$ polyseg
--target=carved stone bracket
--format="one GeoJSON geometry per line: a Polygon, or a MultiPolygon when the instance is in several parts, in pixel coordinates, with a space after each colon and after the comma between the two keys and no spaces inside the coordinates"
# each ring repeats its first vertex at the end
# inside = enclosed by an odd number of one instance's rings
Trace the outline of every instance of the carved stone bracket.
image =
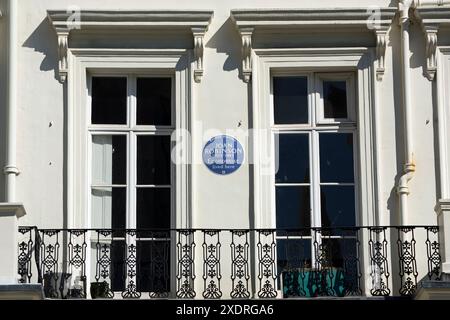
{"type": "Polygon", "coordinates": [[[437,39],[438,27],[433,27],[427,26],[429,27],[424,27],[424,29],[426,40],[426,51],[427,63],[425,71],[425,76],[429,79],[427,80],[433,81],[435,77],[437,70],[437,60],[436,56],[437,44],[437,39]]]}
{"type": "Polygon", "coordinates": [[[57,30],[58,44],[58,50],[59,68],[58,73],[60,82],[62,83],[66,82],[68,73],[68,60],[67,56],[68,52],[68,42],[69,32],[68,30],[60,31],[57,30]]]}
{"type": "Polygon", "coordinates": [[[450,7],[446,6],[418,6],[414,12],[415,18],[421,23],[426,42],[426,64],[424,74],[430,81],[434,81],[437,71],[437,58],[438,36],[438,30],[442,27],[448,28],[450,25],[450,7]]]}
{"type": "Polygon", "coordinates": [[[206,30],[206,28],[192,28],[192,31],[194,39],[194,57],[195,61],[194,76],[194,81],[198,83],[200,82],[204,72],[203,62],[204,44],[204,37],[206,30]]]}
{"type": "MultiPolygon", "coordinates": [[[[268,36],[266,39],[273,41],[272,36],[277,33],[294,30],[301,32],[308,32],[312,30],[326,34],[331,34],[338,30],[342,30],[359,32],[364,31],[370,33],[375,32],[377,39],[377,56],[378,60],[377,73],[377,78],[381,80],[385,70],[386,34],[398,9],[391,7],[383,8],[379,8],[376,21],[373,18],[373,12],[365,7],[338,10],[330,8],[296,9],[237,9],[231,10],[230,17],[235,24],[242,40],[242,66],[243,80],[249,83],[252,72],[252,52],[256,42],[251,38],[256,35],[260,39],[268,36]]],[[[330,37],[323,37],[323,43],[329,42],[330,37]]],[[[273,48],[281,44],[274,42],[273,48]]],[[[270,47],[270,44],[265,44],[266,47],[270,47]]]]}
{"type": "Polygon", "coordinates": [[[382,27],[382,28],[375,30],[376,36],[376,53],[377,59],[376,76],[378,81],[381,81],[385,72],[385,58],[387,39],[387,33],[388,27],[382,27]]]}
{"type": "Polygon", "coordinates": [[[87,34],[91,31],[98,32],[99,30],[108,34],[114,34],[117,30],[121,30],[131,33],[138,31],[157,30],[162,32],[175,30],[184,31],[191,31],[194,39],[194,55],[196,64],[194,70],[194,80],[199,83],[204,71],[203,64],[204,37],[213,16],[213,11],[205,10],[178,10],[134,11],[98,10],[82,10],[77,13],[77,20],[74,24],[73,12],[62,10],[51,10],[47,12],[49,21],[52,25],[56,32],[58,43],[59,77],[61,82],[66,82],[69,71],[68,59],[69,45],[69,34],[72,29],[78,29],[78,35],[87,34]]]}
{"type": "Polygon", "coordinates": [[[251,58],[252,50],[252,40],[253,28],[244,28],[240,30],[240,33],[242,41],[242,73],[244,82],[248,83],[250,81],[252,72],[252,56],[251,58]]]}

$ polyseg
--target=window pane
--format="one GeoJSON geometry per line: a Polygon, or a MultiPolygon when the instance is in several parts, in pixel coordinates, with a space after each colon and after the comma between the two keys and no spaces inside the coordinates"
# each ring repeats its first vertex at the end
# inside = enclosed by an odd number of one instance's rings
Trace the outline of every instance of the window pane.
{"type": "Polygon", "coordinates": [[[283,297],[300,297],[298,296],[308,297],[312,296],[310,280],[311,276],[310,271],[312,267],[311,256],[311,240],[295,239],[277,240],[277,267],[278,283],[283,290],[283,297]],[[283,284],[280,283],[282,278],[283,284]]]}
{"type": "Polygon", "coordinates": [[[322,133],[319,135],[320,149],[320,170],[321,182],[329,182],[354,183],[354,170],[353,147],[353,134],[349,133],[322,133]]]}
{"type": "Polygon", "coordinates": [[[308,123],[308,96],[307,77],[274,77],[273,80],[274,108],[274,118],[275,124],[295,124],[308,123]]]}
{"type": "Polygon", "coordinates": [[[126,260],[125,253],[128,249],[125,241],[112,241],[111,250],[111,290],[114,292],[119,292],[124,291],[125,287],[126,264],[125,261],[126,260]]]}
{"type": "MultiPolygon", "coordinates": [[[[162,234],[150,234],[149,238],[158,238],[158,240],[141,241],[137,241],[137,260],[138,258],[137,272],[138,276],[137,281],[137,289],[141,292],[151,292],[157,296],[154,297],[165,297],[170,290],[170,240],[159,239],[162,234]]],[[[170,238],[169,232],[167,232],[164,238],[170,238]]]]}
{"type": "Polygon", "coordinates": [[[170,222],[171,192],[171,188],[137,188],[137,228],[148,229],[166,229],[170,228],[170,222]]]}
{"type": "Polygon", "coordinates": [[[355,226],[355,191],[353,186],[321,186],[321,211],[322,227],[355,226]]]}
{"type": "Polygon", "coordinates": [[[140,185],[170,185],[171,181],[170,176],[171,163],[170,136],[159,136],[154,135],[150,136],[137,136],[137,183],[140,185]]]}
{"type": "Polygon", "coordinates": [[[127,124],[127,78],[123,77],[92,77],[92,118],[91,120],[92,124],[127,124]]]}
{"type": "Polygon", "coordinates": [[[97,135],[92,137],[93,142],[92,145],[92,184],[104,184],[108,185],[115,184],[126,184],[126,171],[127,162],[126,158],[127,154],[127,144],[125,135],[97,135]]]}
{"type": "Polygon", "coordinates": [[[324,237],[322,238],[323,250],[325,253],[324,257],[326,257],[325,262],[326,265],[340,268],[344,268],[352,262],[354,263],[357,257],[357,247],[356,232],[354,232],[354,238],[331,239],[324,237]]]}
{"type": "Polygon", "coordinates": [[[92,188],[91,192],[92,196],[92,228],[103,228],[124,229],[126,225],[126,188],[122,187],[116,187],[112,188],[108,187],[104,187],[100,188],[92,188]]]}
{"type": "Polygon", "coordinates": [[[360,274],[361,274],[357,240],[355,239],[348,238],[346,239],[322,239],[323,250],[325,253],[322,257],[324,260],[324,267],[327,267],[327,291],[331,296],[357,295],[361,295],[361,283],[360,274]]]}
{"type": "Polygon", "coordinates": [[[311,255],[311,239],[278,239],[277,244],[278,274],[282,271],[285,270],[304,268],[312,268],[311,255]]]}
{"type": "Polygon", "coordinates": [[[309,182],[309,138],[307,134],[277,134],[275,137],[275,144],[276,146],[275,151],[278,155],[277,159],[278,161],[277,166],[278,170],[276,174],[276,183],[305,183],[309,182]]]}
{"type": "Polygon", "coordinates": [[[276,224],[277,228],[284,229],[305,228],[310,227],[310,192],[309,187],[305,187],[303,186],[299,187],[276,187],[276,224]]]}
{"type": "Polygon", "coordinates": [[[347,118],[347,96],[346,81],[332,81],[324,80],[323,83],[323,89],[324,111],[324,118],[347,118]]]}
{"type": "Polygon", "coordinates": [[[171,125],[171,78],[137,78],[137,125],[171,125]]]}

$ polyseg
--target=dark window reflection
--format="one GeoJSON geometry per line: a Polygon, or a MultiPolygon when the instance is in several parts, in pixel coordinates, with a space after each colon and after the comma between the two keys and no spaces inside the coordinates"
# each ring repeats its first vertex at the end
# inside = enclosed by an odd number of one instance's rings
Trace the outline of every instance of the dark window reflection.
{"type": "Polygon", "coordinates": [[[286,187],[276,187],[276,224],[277,228],[283,229],[306,228],[310,227],[310,191],[309,187],[302,186],[290,187],[286,187]]]}
{"type": "Polygon", "coordinates": [[[126,177],[127,169],[126,171],[127,163],[127,147],[126,136],[122,135],[113,135],[112,138],[112,184],[126,184],[126,177]]]}
{"type": "Polygon", "coordinates": [[[124,291],[125,287],[126,271],[125,260],[125,256],[127,248],[125,241],[112,241],[112,244],[110,248],[111,252],[111,288],[113,292],[124,291]]]}
{"type": "MultiPolygon", "coordinates": [[[[141,292],[150,292],[155,294],[155,297],[165,297],[170,290],[170,240],[161,239],[162,240],[137,241],[137,248],[138,263],[137,268],[137,290],[141,292]]],[[[164,238],[169,238],[169,234],[168,232],[164,238]]]]}
{"type": "Polygon", "coordinates": [[[320,147],[320,170],[321,182],[329,182],[354,183],[354,169],[353,146],[353,134],[349,133],[322,133],[319,135],[320,147]]]}
{"type": "Polygon", "coordinates": [[[127,124],[127,78],[123,77],[92,77],[92,105],[91,124],[127,124]]]}
{"type": "Polygon", "coordinates": [[[324,118],[347,118],[347,98],[346,81],[329,81],[327,80],[323,82],[324,118]]]}
{"type": "Polygon", "coordinates": [[[324,238],[322,241],[323,259],[321,265],[324,271],[319,275],[319,279],[323,279],[324,275],[327,280],[318,282],[318,295],[325,293],[330,296],[337,296],[342,297],[346,295],[361,295],[360,273],[361,273],[357,250],[358,248],[356,239],[328,239],[324,238]]]}
{"type": "Polygon", "coordinates": [[[171,193],[170,188],[137,188],[137,229],[159,229],[163,228],[167,229],[170,228],[170,213],[171,193]]]}
{"type": "MultiPolygon", "coordinates": [[[[126,188],[118,188],[114,187],[112,190],[112,202],[111,206],[112,214],[112,218],[111,225],[113,229],[122,229],[122,230],[126,228],[126,188]]],[[[115,231],[113,236],[123,236],[124,232],[120,231],[115,231]]]]}
{"type": "MultiPolygon", "coordinates": [[[[322,240],[324,256],[324,264],[329,267],[342,268],[349,268],[355,265],[357,257],[357,247],[356,232],[353,232],[353,237],[344,238],[338,239],[331,239],[323,238],[322,240]]],[[[352,270],[346,270],[349,272],[352,270]]]]}
{"type": "Polygon", "coordinates": [[[158,136],[154,135],[150,136],[137,136],[137,183],[140,185],[162,184],[169,185],[170,183],[171,154],[170,145],[170,136],[158,136]]]}
{"type": "Polygon", "coordinates": [[[355,191],[353,186],[321,186],[321,211],[322,227],[355,226],[355,191]]]}
{"type": "Polygon", "coordinates": [[[307,77],[273,77],[273,84],[274,106],[274,120],[275,124],[295,124],[308,123],[308,96],[307,77]]]}
{"type": "Polygon", "coordinates": [[[137,125],[171,125],[171,78],[137,78],[137,125]]]}
{"type": "Polygon", "coordinates": [[[311,253],[311,240],[295,239],[278,239],[277,244],[278,274],[285,270],[288,270],[304,268],[312,268],[311,253]]]}
{"type": "Polygon", "coordinates": [[[309,142],[307,134],[281,134],[275,136],[276,148],[275,152],[278,152],[278,170],[276,174],[276,183],[305,183],[309,182],[309,142]]]}

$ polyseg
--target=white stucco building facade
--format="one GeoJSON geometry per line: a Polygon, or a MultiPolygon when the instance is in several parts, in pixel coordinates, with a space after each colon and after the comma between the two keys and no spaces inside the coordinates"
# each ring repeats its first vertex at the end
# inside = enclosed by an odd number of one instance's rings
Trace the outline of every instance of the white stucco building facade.
{"type": "MultiPolygon", "coordinates": [[[[339,279],[345,283],[326,296],[418,295],[420,280],[443,281],[450,272],[450,2],[437,0],[282,1],[174,1],[0,0],[0,158],[0,251],[5,258],[0,264],[1,284],[48,283],[69,274],[68,291],[82,286],[82,297],[92,297],[91,283],[106,281],[114,298],[168,296],[187,298],[266,298],[323,295],[318,288],[303,292],[299,281],[319,271],[333,283],[339,279]],[[241,143],[244,160],[234,172],[212,172],[204,162],[204,147],[212,138],[226,135],[241,143]],[[47,250],[50,244],[60,254],[58,258],[47,250]],[[289,240],[297,246],[292,254],[289,240]],[[103,247],[108,259],[102,260],[103,247]]],[[[60,291],[52,297],[66,297],[68,293],[60,291]]]]}

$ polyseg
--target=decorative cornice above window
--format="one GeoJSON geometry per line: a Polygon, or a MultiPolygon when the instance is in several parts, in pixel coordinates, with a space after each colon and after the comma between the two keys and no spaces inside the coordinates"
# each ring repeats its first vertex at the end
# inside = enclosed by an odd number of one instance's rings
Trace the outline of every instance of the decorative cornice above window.
{"type": "Polygon", "coordinates": [[[61,82],[65,82],[68,70],[67,55],[69,35],[72,30],[76,30],[80,32],[95,30],[105,30],[111,32],[119,30],[148,30],[156,29],[159,30],[191,30],[194,40],[193,45],[196,64],[194,70],[194,80],[199,83],[203,74],[203,53],[204,43],[203,39],[213,15],[213,11],[184,11],[176,10],[154,11],[92,11],[84,10],[77,12],[58,10],[56,11],[48,11],[48,17],[54,28],[58,37],[59,61],[59,74],[61,82]]]}
{"type": "Polygon", "coordinates": [[[437,69],[437,61],[436,54],[437,46],[438,32],[441,27],[450,27],[450,7],[434,6],[432,7],[420,7],[415,9],[415,15],[418,20],[421,21],[426,40],[426,47],[427,63],[425,73],[426,77],[431,81],[434,80],[437,69]]]}
{"type": "Polygon", "coordinates": [[[377,55],[377,77],[380,81],[386,67],[384,61],[386,45],[386,37],[387,33],[398,8],[377,8],[351,8],[321,9],[241,9],[231,10],[231,18],[235,23],[242,38],[243,52],[243,76],[245,83],[250,80],[252,69],[251,55],[252,49],[252,36],[255,30],[263,32],[269,32],[274,29],[286,28],[293,29],[310,29],[319,30],[325,32],[335,30],[339,28],[359,31],[364,30],[375,33],[376,37],[377,55]]]}

